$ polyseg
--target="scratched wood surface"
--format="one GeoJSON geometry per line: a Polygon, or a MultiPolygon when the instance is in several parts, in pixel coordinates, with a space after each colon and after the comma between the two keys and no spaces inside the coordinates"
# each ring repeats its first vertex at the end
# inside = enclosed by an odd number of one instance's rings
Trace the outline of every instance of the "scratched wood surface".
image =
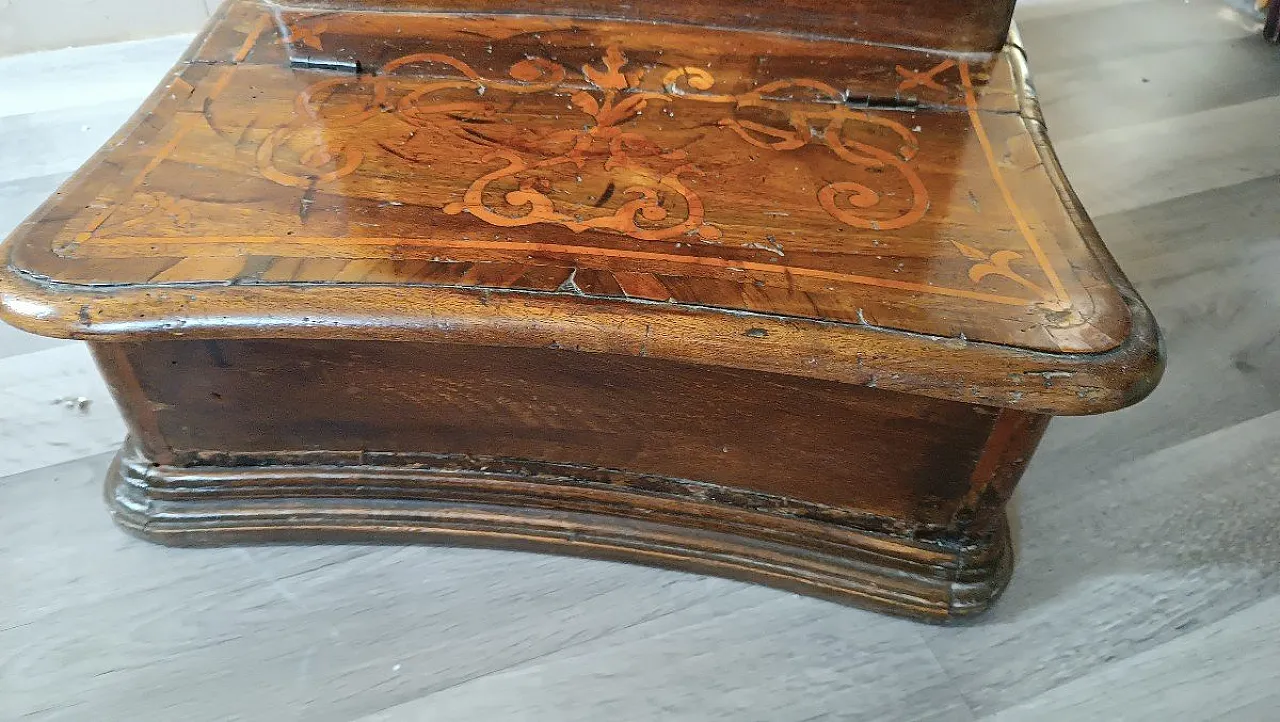
{"type": "MultiPolygon", "coordinates": [[[[1051,0],[1022,7],[1020,23],[1060,155],[1110,246],[1164,324],[1171,359],[1166,380],[1147,402],[1112,415],[1055,421],[1020,488],[1021,565],[1004,600],[977,626],[938,630],[742,584],[608,563],[472,550],[345,547],[172,550],[132,540],[111,527],[99,500],[99,482],[120,433],[118,420],[80,345],[32,338],[0,326],[0,719],[576,720],[599,719],[1258,720],[1273,720],[1280,679],[1280,553],[1277,437],[1280,433],[1279,244],[1274,217],[1280,158],[1269,119],[1279,112],[1273,48],[1257,42],[1256,30],[1212,0],[1051,0]],[[1223,76],[1211,67],[1247,69],[1223,76]]],[[[30,110],[0,102],[0,215],[12,226],[97,146],[164,72],[187,44],[182,40],[98,49],[69,61],[43,54],[49,73],[0,71],[0,91],[34,100],[30,110]],[[74,77],[54,100],[40,88],[74,77]],[[131,84],[115,70],[121,57],[131,58],[131,84]]]]}
{"type": "MultiPolygon", "coordinates": [[[[308,284],[299,295],[395,284],[418,306],[438,305],[437,289],[535,293],[576,312],[586,299],[662,304],[831,322],[834,328],[871,326],[1048,352],[1102,353],[1151,326],[1143,311],[1136,317],[1088,241],[1092,231],[1065,202],[1015,47],[990,56],[948,57],[929,52],[777,35],[575,19],[279,10],[255,0],[233,1],[122,136],[11,241],[11,268],[46,283],[93,284],[92,300],[107,292],[228,282],[243,289],[308,284]]],[[[263,293],[245,304],[269,317],[276,297],[263,293]]],[[[166,316],[186,317],[182,294],[173,292],[166,316]]],[[[191,291],[216,301],[217,288],[191,291]]]]}

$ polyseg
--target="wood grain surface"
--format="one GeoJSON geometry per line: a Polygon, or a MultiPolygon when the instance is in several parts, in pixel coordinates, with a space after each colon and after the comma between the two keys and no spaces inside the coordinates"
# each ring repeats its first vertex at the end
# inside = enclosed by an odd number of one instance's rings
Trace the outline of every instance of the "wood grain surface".
{"type": "MultiPolygon", "coordinates": [[[[466,549],[329,547],[174,550],[123,537],[104,516],[97,491],[111,456],[82,452],[65,442],[121,422],[102,396],[84,414],[51,402],[85,392],[96,373],[82,352],[76,378],[8,398],[0,413],[0,448],[18,472],[0,481],[0,717],[39,720],[415,719],[476,719],[871,720],[1078,719],[1271,721],[1277,684],[1275,604],[1280,585],[1275,439],[1280,432],[1280,354],[1275,343],[1280,253],[1273,216],[1280,162],[1266,111],[1276,51],[1217,0],[1030,0],[1020,10],[1019,22],[1064,164],[1110,247],[1165,326],[1171,363],[1165,381],[1145,403],[1112,415],[1054,421],[1017,495],[1022,566],[997,610],[977,627],[934,629],[736,582],[603,562],[466,549]],[[1127,183],[1135,176],[1161,180],[1139,194],[1127,183]],[[50,422],[33,427],[27,420],[46,412],[50,422]],[[1117,157],[1133,175],[1115,175],[1117,157]]],[[[57,108],[2,102],[0,216],[15,223],[57,186],[57,176],[24,176],[28,162],[73,169],[92,151],[108,89],[144,86],[123,104],[133,108],[187,42],[104,48],[68,60],[40,59],[49,71],[5,69],[0,90],[37,101],[57,86],[57,108]],[[151,69],[125,77],[115,69],[122,54],[151,69]]],[[[0,332],[1,376],[27,388],[51,362],[32,339],[0,332]]]]}
{"type": "Polygon", "coordinates": [[[1132,403],[1150,391],[1162,369],[1158,334],[1149,313],[1114,264],[1073,196],[1047,142],[1017,46],[979,57],[773,34],[588,20],[399,12],[314,14],[239,0],[230,4],[129,125],[10,240],[0,307],[11,322],[45,335],[116,339],[178,334],[210,338],[262,335],[468,342],[491,346],[556,347],[784,373],[1047,413],[1097,413],[1132,403]]]}
{"type": "Polygon", "coordinates": [[[1011,565],[1004,508],[1051,414],[1106,411],[1141,398],[1159,378],[1161,358],[1156,326],[1097,238],[1052,154],[1017,45],[975,56],[738,29],[604,22],[597,18],[363,10],[316,13],[239,0],[227,4],[134,119],[9,239],[0,306],[30,329],[88,338],[132,434],[107,483],[112,512],[125,529],[165,542],[412,538],[543,547],[714,572],[944,621],[985,609],[1005,586],[1011,565]],[[185,481],[192,468],[209,468],[201,484],[185,481]]]}
{"type": "Polygon", "coordinates": [[[1026,103],[1019,64],[1008,52],[976,64],[912,51],[659,27],[638,34],[629,26],[569,21],[394,14],[270,15],[254,3],[241,3],[210,34],[96,167],[92,166],[13,243],[14,270],[63,283],[125,288],[229,281],[238,284],[375,284],[524,291],[563,297],[579,305],[591,298],[630,299],[882,327],[1052,351],[1095,353],[1112,349],[1129,337],[1129,312],[1088,249],[1039,152],[1047,152],[1019,113],[1026,103]],[[296,63],[350,59],[369,72],[351,75],[296,63]],[[892,110],[859,109],[859,97],[872,107],[891,100],[892,110]],[[937,112],[935,104],[969,112],[937,112]]]}
{"type": "MultiPolygon", "coordinates": [[[[800,33],[874,43],[963,51],[995,51],[1002,45],[1014,6],[1013,0],[960,0],[944,3],[915,3],[908,0],[854,0],[836,3],[832,0],[713,0],[695,5],[644,3],[618,3],[601,0],[382,0],[377,7],[396,10],[468,13],[479,11],[487,13],[612,18],[706,26],[720,26],[800,33]]],[[[356,0],[291,0],[285,7],[312,13],[369,8],[356,0]]]]}
{"type": "Polygon", "coordinates": [[[265,339],[94,343],[90,345],[133,435],[106,479],[108,506],[120,526],[144,538],[174,545],[295,541],[417,542],[509,547],[640,562],[743,579],[932,621],[945,621],[985,611],[1004,588],[1012,567],[1004,507],[1049,417],[797,377],[547,349],[504,349],[405,342],[265,339]]]}
{"type": "Polygon", "coordinates": [[[350,464],[370,452],[572,463],[581,469],[624,470],[639,476],[696,481],[740,492],[755,491],[886,519],[910,519],[924,526],[946,527],[964,502],[980,454],[996,422],[998,410],[807,379],[606,356],[566,354],[544,349],[496,350],[443,344],[258,340],[94,345],[110,383],[126,391],[120,400],[137,421],[138,437],[155,461],[184,465],[200,452],[225,451],[264,461],[286,451],[329,452],[350,464]]]}

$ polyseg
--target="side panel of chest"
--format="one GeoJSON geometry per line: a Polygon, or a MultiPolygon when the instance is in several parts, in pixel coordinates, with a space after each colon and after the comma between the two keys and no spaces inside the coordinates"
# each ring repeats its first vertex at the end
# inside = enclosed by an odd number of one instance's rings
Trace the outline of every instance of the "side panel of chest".
{"type": "Polygon", "coordinates": [[[969,478],[997,414],[993,409],[787,376],[564,351],[385,342],[239,341],[170,341],[108,346],[142,381],[126,407],[152,418],[154,433],[141,439],[155,455],[188,461],[211,453],[261,459],[286,451],[347,460],[356,454],[443,455],[569,465],[732,487],[887,518],[916,518],[921,524],[946,525],[968,490],[969,478]]]}
{"type": "Polygon", "coordinates": [[[743,579],[925,619],[943,620],[984,610],[1006,585],[1013,561],[1003,508],[1049,417],[796,377],[557,349],[521,349],[406,342],[278,340],[98,342],[92,348],[130,424],[132,435],[107,478],[107,500],[119,525],[147,539],[179,545],[264,541],[412,541],[528,549],[646,563],[743,579]]]}

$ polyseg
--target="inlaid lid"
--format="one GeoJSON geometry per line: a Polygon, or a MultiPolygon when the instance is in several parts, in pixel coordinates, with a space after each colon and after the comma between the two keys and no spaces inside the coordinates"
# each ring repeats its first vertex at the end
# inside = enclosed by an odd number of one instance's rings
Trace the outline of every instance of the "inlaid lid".
{"type": "Polygon", "coordinates": [[[767,33],[551,17],[299,10],[246,0],[228,6],[128,126],[7,240],[4,318],[41,334],[117,340],[155,336],[400,338],[500,345],[541,345],[769,370],[1052,413],[1097,412],[1135,401],[1155,382],[1160,362],[1155,326],[1082,215],[1048,146],[1015,47],[983,58],[767,33]]]}

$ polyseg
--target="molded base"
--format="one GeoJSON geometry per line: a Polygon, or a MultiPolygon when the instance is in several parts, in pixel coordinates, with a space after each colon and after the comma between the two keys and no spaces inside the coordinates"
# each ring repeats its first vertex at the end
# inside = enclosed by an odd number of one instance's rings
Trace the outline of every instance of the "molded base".
{"type": "Polygon", "coordinates": [[[108,473],[105,494],[116,524],[141,538],[178,547],[253,542],[412,542],[509,548],[633,562],[749,581],[927,621],[943,621],[984,611],[1005,588],[1012,570],[1012,551],[1006,526],[979,542],[923,541],[903,534],[852,528],[847,522],[815,520],[780,497],[766,505],[754,494],[749,505],[731,489],[682,480],[660,480],[613,471],[608,480],[591,473],[566,477],[565,466],[505,461],[479,465],[464,457],[405,458],[406,464],[286,464],[171,467],[153,464],[127,442],[108,473]]]}

